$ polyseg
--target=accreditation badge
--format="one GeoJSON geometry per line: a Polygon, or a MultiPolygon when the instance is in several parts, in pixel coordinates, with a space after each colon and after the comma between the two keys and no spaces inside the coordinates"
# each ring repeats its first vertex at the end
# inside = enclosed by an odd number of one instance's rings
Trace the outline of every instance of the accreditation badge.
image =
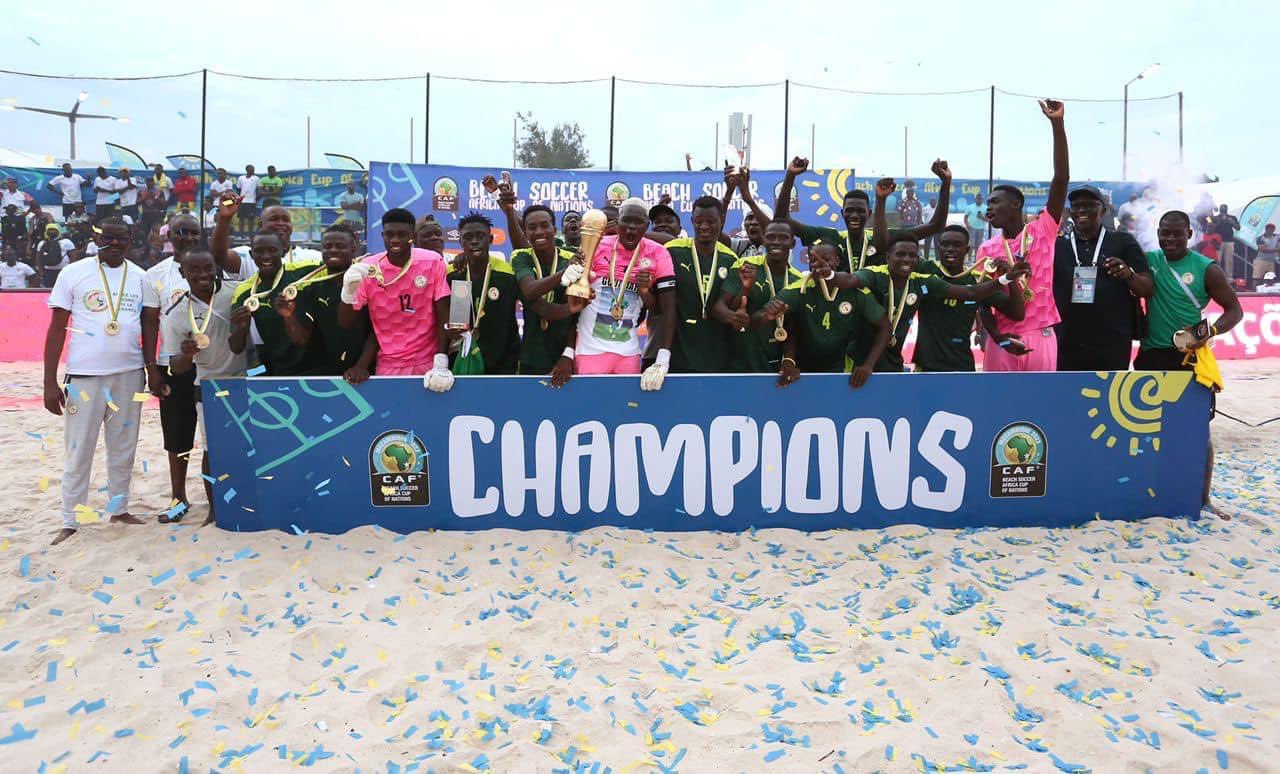
{"type": "Polygon", "coordinates": [[[1097,266],[1075,266],[1074,270],[1071,303],[1090,304],[1094,302],[1096,289],[1097,266]]]}

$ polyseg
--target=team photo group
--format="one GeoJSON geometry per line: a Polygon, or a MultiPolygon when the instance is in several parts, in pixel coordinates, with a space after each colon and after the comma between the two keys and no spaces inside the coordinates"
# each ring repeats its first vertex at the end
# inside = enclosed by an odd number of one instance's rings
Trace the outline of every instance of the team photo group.
{"type": "Polygon", "coordinates": [[[97,257],[72,263],[59,274],[48,301],[52,311],[44,358],[44,404],[65,418],[66,450],[60,543],[80,527],[97,437],[105,435],[111,499],[103,515],[115,522],[142,523],[129,509],[128,491],[146,394],[158,397],[172,492],[162,523],[179,521],[188,513],[187,464],[200,428],[200,382],[238,376],[330,376],[358,385],[372,376],[416,376],[433,393],[465,388],[454,376],[537,374],[558,388],[577,375],[637,375],[644,391],[660,390],[668,374],[771,373],[784,388],[808,373],[847,373],[850,387],[861,388],[875,373],[975,371],[972,333],[978,331],[984,371],[1194,370],[1215,380],[1210,340],[1241,321],[1241,307],[1221,266],[1192,249],[1192,221],[1184,211],[1164,212],[1157,229],[1160,250],[1145,253],[1131,235],[1107,228],[1108,198],[1089,184],[1071,186],[1063,103],[1039,102],[1052,136],[1052,178],[1044,210],[1025,214],[1023,194],[1013,186],[994,186],[985,207],[991,237],[975,245],[970,228],[947,223],[952,172],[942,159],[933,164],[940,202],[926,223],[909,228],[889,229],[886,203],[898,188],[893,179],[881,179],[872,194],[850,189],[841,206],[844,229],[813,226],[788,217],[796,179],[809,169],[806,158],[792,159],[772,207],[754,199],[748,168],[726,167],[724,196],[694,199],[685,223],[670,202],[631,198],[597,210],[561,213],[535,201],[521,210],[508,174],[483,180],[505,214],[510,260],[493,253],[495,223],[475,212],[457,220],[458,255],[445,258],[445,227],[431,214],[391,208],[379,220],[384,253],[363,254],[363,235],[339,222],[324,232],[320,252],[294,247],[289,209],[274,204],[257,209],[228,190],[220,199],[211,235],[192,214],[176,214],[167,225],[175,255],[144,271],[124,257],[134,234],[124,218],[105,218],[95,226],[97,257]],[[741,236],[725,234],[725,215],[736,195],[747,212],[741,236]],[[258,222],[248,245],[232,246],[233,220],[258,222]],[[807,248],[807,271],[791,264],[797,242],[807,248]],[[1211,299],[1224,310],[1211,327],[1203,318],[1211,299]]]}

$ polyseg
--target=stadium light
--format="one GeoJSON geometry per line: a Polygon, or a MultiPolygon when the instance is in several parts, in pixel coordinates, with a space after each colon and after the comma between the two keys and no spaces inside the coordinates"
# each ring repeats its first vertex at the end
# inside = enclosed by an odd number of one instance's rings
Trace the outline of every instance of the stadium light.
{"type": "Polygon", "coordinates": [[[1127,164],[1128,160],[1127,145],[1128,105],[1128,94],[1129,86],[1135,82],[1149,77],[1157,72],[1162,65],[1157,62],[1148,66],[1136,76],[1128,81],[1124,87],[1123,110],[1122,149],[1122,180],[1127,180],[1127,164]]]}

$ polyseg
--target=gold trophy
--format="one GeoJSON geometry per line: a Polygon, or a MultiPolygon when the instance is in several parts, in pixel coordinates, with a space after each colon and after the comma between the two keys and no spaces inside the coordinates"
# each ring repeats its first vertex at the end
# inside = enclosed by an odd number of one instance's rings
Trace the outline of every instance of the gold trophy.
{"type": "Polygon", "coordinates": [[[592,295],[591,282],[591,266],[593,258],[607,222],[607,216],[600,209],[588,209],[581,217],[580,230],[579,258],[584,270],[579,279],[567,288],[567,295],[582,299],[590,299],[592,295]]]}

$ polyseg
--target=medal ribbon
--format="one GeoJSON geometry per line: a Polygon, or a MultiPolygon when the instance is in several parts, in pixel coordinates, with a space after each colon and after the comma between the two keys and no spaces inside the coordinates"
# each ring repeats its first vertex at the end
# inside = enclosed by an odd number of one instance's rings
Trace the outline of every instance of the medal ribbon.
{"type": "MultiPolygon", "coordinates": [[[[1028,230],[1025,225],[1018,238],[1020,247],[1016,257],[1020,259],[1025,256],[1028,240],[1028,230]]],[[[1025,278],[1020,278],[1017,283],[1022,288],[1025,300],[1029,300],[1034,297],[1034,292],[1029,288],[1029,284],[1025,278]]],[[[1015,257],[1009,246],[1009,240],[1002,238],[1002,243],[1011,268],[1015,261],[1015,257]]]]}
{"type": "Polygon", "coordinates": [[[97,265],[106,296],[107,305],[111,315],[111,323],[118,323],[118,317],[122,307],[124,291],[127,279],[128,269],[128,262],[123,263],[123,272],[119,290],[113,303],[111,290],[102,261],[98,260],[97,265]]]}
{"type": "MultiPolygon", "coordinates": [[[[858,255],[856,270],[860,270],[864,268],[864,263],[866,254],[866,250],[871,238],[871,232],[864,227],[862,231],[863,235],[861,250],[858,255]]],[[[853,255],[852,248],[848,233],[846,232],[845,237],[846,251],[852,266],[852,259],[853,255]]]]}
{"type": "Polygon", "coordinates": [[[622,294],[631,275],[640,246],[638,243],[625,269],[624,274],[620,282],[616,281],[616,261],[620,240],[614,244],[610,259],[609,281],[614,294],[614,301],[613,308],[622,310],[622,294]]]}
{"type": "Polygon", "coordinates": [[[707,305],[711,290],[716,261],[716,250],[714,246],[710,269],[705,279],[701,271],[700,260],[698,253],[697,245],[693,244],[690,248],[695,272],[695,282],[697,286],[701,303],[701,317],[706,320],[707,314],[707,305]]]}
{"type": "Polygon", "coordinates": [[[283,264],[277,271],[274,281],[271,287],[265,291],[258,291],[260,274],[255,274],[249,296],[245,299],[263,296],[270,296],[276,289],[282,280],[284,272],[283,264]]]}
{"type": "MultiPolygon", "coordinates": [[[[492,264],[487,264],[480,295],[479,301],[475,303],[475,325],[478,326],[484,314],[484,308],[488,299],[488,288],[489,290],[492,271],[492,264]]],[[[471,282],[471,271],[470,264],[468,261],[467,268],[467,281],[471,282]]]]}
{"type": "Polygon", "coordinates": [[[910,280],[908,279],[905,285],[901,299],[895,304],[895,287],[892,276],[888,276],[888,282],[889,288],[888,293],[888,297],[891,314],[891,335],[896,342],[896,330],[905,310],[907,299],[910,294],[910,280]]]}
{"type": "Polygon", "coordinates": [[[210,304],[205,304],[207,309],[203,326],[198,326],[195,317],[193,309],[193,300],[199,300],[192,294],[188,293],[188,306],[187,313],[193,335],[204,335],[208,329],[210,325],[214,315],[210,304]]]}

